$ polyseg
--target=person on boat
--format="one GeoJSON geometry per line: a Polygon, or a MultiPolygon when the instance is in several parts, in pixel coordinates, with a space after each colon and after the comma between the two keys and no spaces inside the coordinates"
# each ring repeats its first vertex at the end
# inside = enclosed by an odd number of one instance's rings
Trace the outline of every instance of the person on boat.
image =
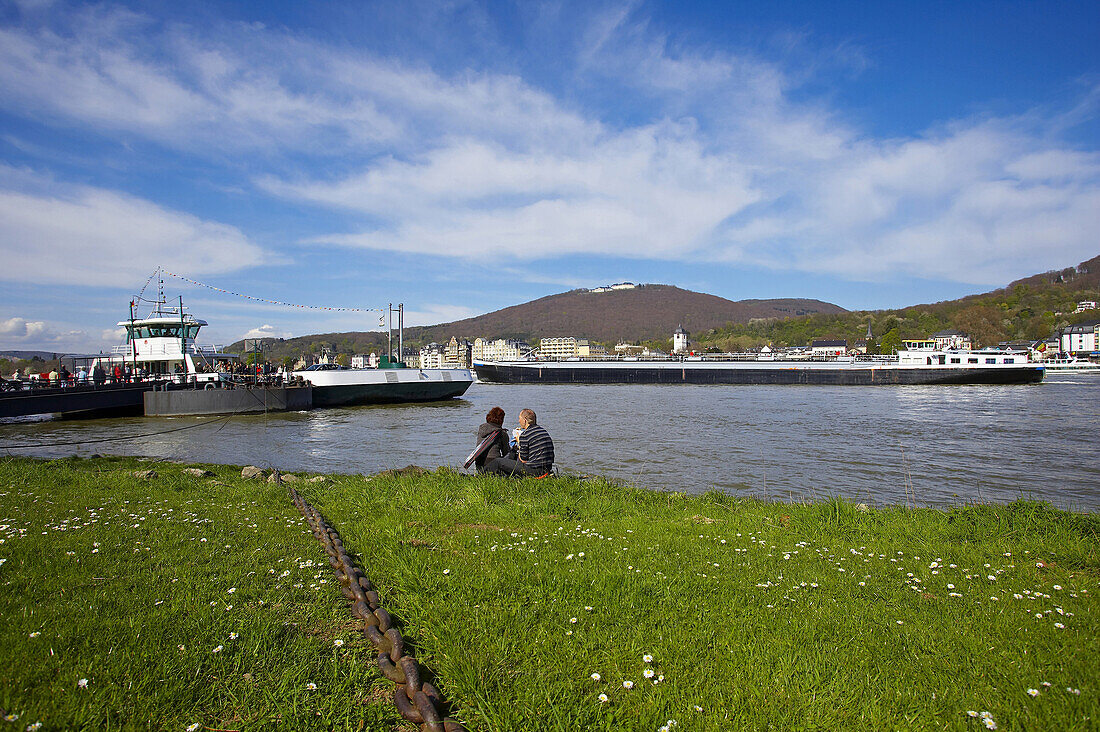
{"type": "Polygon", "coordinates": [[[478,472],[485,472],[487,464],[496,459],[507,455],[509,450],[507,434],[503,427],[505,413],[503,409],[495,406],[487,413],[485,423],[478,427],[476,445],[480,445],[485,439],[495,434],[495,438],[486,451],[475,459],[475,465],[478,472]]]}
{"type": "Polygon", "coordinates": [[[114,383],[121,383],[123,374],[122,368],[117,364],[113,368],[112,375],[114,383]]]}
{"type": "Polygon", "coordinates": [[[97,361],[92,370],[92,381],[97,386],[101,386],[105,383],[107,376],[105,371],[101,363],[97,361]]]}
{"type": "Polygon", "coordinates": [[[516,440],[518,453],[516,459],[508,457],[496,458],[486,466],[487,471],[503,475],[509,475],[541,477],[551,472],[554,460],[554,448],[552,439],[546,429],[538,424],[535,412],[530,409],[523,409],[519,415],[519,426],[523,430],[516,440]]]}

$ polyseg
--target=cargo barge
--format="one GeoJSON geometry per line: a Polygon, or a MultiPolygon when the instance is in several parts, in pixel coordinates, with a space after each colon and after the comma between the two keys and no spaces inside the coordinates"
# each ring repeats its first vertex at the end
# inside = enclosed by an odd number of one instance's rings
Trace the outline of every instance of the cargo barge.
{"type": "Polygon", "coordinates": [[[1003,384],[1030,384],[1042,382],[1044,375],[1044,366],[1028,362],[1026,354],[1000,351],[903,351],[895,357],[842,358],[818,361],[749,360],[713,359],[706,357],[649,361],[622,359],[547,361],[475,361],[473,365],[479,380],[488,383],[598,384],[717,384],[740,385],[818,385],[841,386],[1003,384]]]}

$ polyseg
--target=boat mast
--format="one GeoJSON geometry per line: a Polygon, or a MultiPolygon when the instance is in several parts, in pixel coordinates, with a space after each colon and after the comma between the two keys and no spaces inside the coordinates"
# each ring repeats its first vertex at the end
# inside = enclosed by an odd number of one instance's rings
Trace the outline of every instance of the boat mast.
{"type": "Polygon", "coordinates": [[[387,314],[387,319],[388,355],[388,360],[392,362],[393,356],[392,342],[393,340],[392,328],[393,314],[392,302],[388,303],[387,314]]]}
{"type": "Polygon", "coordinates": [[[134,311],[135,303],[132,299],[130,302],[130,322],[129,337],[132,349],[132,360],[136,365],[136,338],[134,330],[134,311]]]}
{"type": "Polygon", "coordinates": [[[403,363],[404,350],[403,347],[403,303],[399,303],[398,309],[399,337],[399,348],[397,362],[403,363]]]}
{"type": "Polygon", "coordinates": [[[188,374],[188,368],[186,355],[186,327],[184,319],[184,311],[182,303],[182,294],[179,297],[179,312],[181,325],[180,336],[181,353],[183,366],[183,374],[188,374]]]}

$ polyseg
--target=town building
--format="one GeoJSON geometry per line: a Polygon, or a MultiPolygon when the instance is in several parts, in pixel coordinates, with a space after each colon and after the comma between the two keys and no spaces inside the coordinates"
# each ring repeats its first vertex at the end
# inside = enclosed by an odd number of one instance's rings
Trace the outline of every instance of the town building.
{"type": "Polygon", "coordinates": [[[937,332],[932,335],[935,350],[972,350],[972,342],[970,337],[961,331],[949,329],[937,332]]]}
{"type": "Polygon", "coordinates": [[[811,351],[813,357],[820,357],[839,356],[847,354],[847,340],[815,340],[811,342],[811,351]]]}
{"type": "Polygon", "coordinates": [[[673,335],[673,344],[672,353],[687,353],[690,349],[689,333],[679,324],[673,335]]]}
{"type": "Polygon", "coordinates": [[[586,339],[578,339],[577,344],[577,355],[582,358],[601,358],[609,356],[607,350],[603,345],[590,342],[586,339]]]}
{"type": "Polygon", "coordinates": [[[441,368],[444,361],[446,350],[444,346],[436,342],[432,342],[420,350],[419,359],[419,368],[424,369],[437,369],[441,368]]]}
{"type": "Polygon", "coordinates": [[[460,341],[457,337],[453,336],[445,348],[443,359],[443,368],[471,368],[472,345],[469,341],[463,340],[460,341]]]}
{"type": "Polygon", "coordinates": [[[530,345],[525,341],[512,339],[502,339],[490,340],[478,337],[473,341],[471,354],[474,361],[508,361],[525,360],[532,350],[530,345]]]}
{"type": "Polygon", "coordinates": [[[1068,326],[1062,330],[1060,339],[1062,352],[1076,356],[1087,357],[1098,351],[1098,341],[1100,341],[1100,320],[1068,326]]]}
{"type": "Polygon", "coordinates": [[[350,363],[351,368],[361,369],[362,368],[377,368],[380,360],[378,355],[372,352],[368,355],[360,354],[352,355],[350,363]]]}
{"type": "Polygon", "coordinates": [[[572,337],[560,337],[558,338],[544,338],[540,339],[539,353],[541,359],[550,360],[560,360],[578,356],[578,343],[576,338],[572,337]]]}
{"type": "Polygon", "coordinates": [[[1088,310],[1094,310],[1098,308],[1098,303],[1095,301],[1082,301],[1077,304],[1074,314],[1084,312],[1088,310]]]}

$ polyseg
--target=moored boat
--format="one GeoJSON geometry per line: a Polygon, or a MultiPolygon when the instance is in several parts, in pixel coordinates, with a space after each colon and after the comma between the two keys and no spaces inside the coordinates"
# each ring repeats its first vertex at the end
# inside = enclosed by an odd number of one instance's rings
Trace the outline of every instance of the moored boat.
{"type": "Polygon", "coordinates": [[[686,359],[650,360],[602,359],[559,361],[474,362],[474,369],[481,381],[500,383],[659,384],[818,385],[1022,384],[1042,382],[1044,366],[1028,362],[1026,354],[1008,351],[901,351],[896,357],[842,358],[816,361],[764,360],[737,360],[707,356],[686,359]]]}
{"type": "Polygon", "coordinates": [[[316,364],[306,369],[292,372],[291,377],[299,377],[313,386],[313,406],[318,407],[332,407],[368,404],[438,401],[462,396],[474,381],[473,373],[467,369],[419,369],[399,367],[366,368],[354,369],[327,364],[316,364]]]}

